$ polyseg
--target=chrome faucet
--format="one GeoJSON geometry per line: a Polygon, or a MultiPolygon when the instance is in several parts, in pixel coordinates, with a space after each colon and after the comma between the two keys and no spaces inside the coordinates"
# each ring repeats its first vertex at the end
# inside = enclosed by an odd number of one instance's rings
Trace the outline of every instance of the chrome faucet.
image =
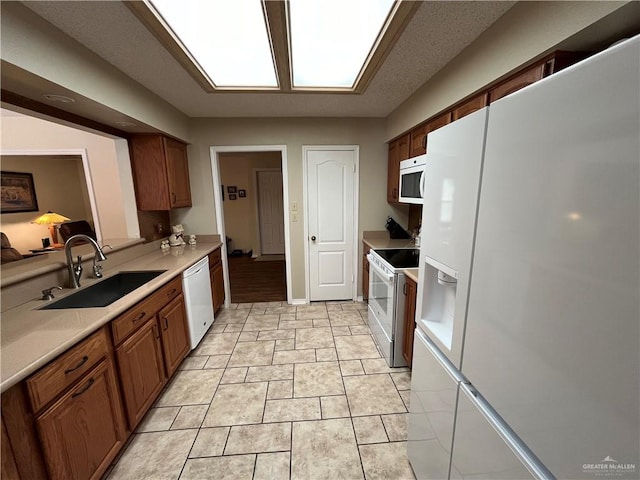
{"type": "Polygon", "coordinates": [[[73,262],[71,251],[72,246],[79,241],[85,241],[91,244],[95,251],[94,263],[105,261],[106,257],[101,248],[94,239],[84,234],[77,234],[70,237],[65,243],[65,253],[67,262],[67,266],[69,274],[69,288],[80,288],[80,278],[83,270],[81,264],[81,256],[77,256],[77,262],[75,265],[73,262]]]}

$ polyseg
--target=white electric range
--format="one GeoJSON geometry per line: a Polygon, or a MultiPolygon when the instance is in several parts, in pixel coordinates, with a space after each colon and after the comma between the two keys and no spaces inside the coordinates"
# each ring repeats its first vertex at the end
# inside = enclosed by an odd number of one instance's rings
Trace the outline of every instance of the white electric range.
{"type": "Polygon", "coordinates": [[[405,304],[405,277],[403,270],[407,268],[416,268],[419,264],[419,249],[413,248],[405,248],[401,249],[371,249],[367,257],[370,265],[369,278],[368,323],[370,328],[381,353],[390,367],[401,367],[407,365],[402,355],[402,343],[404,336],[404,329],[403,320],[405,304]]]}

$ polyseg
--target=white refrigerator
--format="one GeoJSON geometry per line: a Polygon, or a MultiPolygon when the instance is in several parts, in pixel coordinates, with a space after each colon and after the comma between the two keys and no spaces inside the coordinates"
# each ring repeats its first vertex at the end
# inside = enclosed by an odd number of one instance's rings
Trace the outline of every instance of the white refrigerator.
{"type": "Polygon", "coordinates": [[[459,366],[425,323],[419,324],[430,302],[429,296],[419,292],[423,303],[415,319],[426,335],[416,335],[415,349],[428,360],[414,359],[408,442],[409,456],[417,478],[553,478],[565,479],[640,478],[640,37],[635,37],[490,105],[488,115],[467,298],[455,300],[466,302],[460,345],[461,359],[459,366]],[[424,369],[441,370],[440,382],[425,382],[424,369]],[[421,459],[431,455],[443,464],[437,472],[432,471],[435,461],[426,466],[421,459]],[[444,387],[444,373],[452,380],[444,387]]]}

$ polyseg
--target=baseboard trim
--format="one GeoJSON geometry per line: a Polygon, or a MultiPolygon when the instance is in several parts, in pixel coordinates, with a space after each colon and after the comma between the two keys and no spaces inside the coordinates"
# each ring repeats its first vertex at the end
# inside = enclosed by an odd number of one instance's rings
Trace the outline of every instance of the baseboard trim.
{"type": "Polygon", "coordinates": [[[308,300],[306,299],[292,299],[290,302],[291,305],[305,305],[309,304],[308,300]]]}

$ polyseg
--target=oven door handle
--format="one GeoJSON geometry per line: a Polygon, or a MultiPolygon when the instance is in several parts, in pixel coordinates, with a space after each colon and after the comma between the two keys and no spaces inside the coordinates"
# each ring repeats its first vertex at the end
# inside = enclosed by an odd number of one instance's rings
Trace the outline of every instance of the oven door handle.
{"type": "Polygon", "coordinates": [[[385,279],[390,283],[394,280],[394,275],[390,275],[384,272],[380,269],[379,269],[375,263],[376,262],[372,262],[372,255],[368,253],[367,258],[368,259],[370,264],[370,268],[374,269],[376,274],[381,277],[385,279]]]}

